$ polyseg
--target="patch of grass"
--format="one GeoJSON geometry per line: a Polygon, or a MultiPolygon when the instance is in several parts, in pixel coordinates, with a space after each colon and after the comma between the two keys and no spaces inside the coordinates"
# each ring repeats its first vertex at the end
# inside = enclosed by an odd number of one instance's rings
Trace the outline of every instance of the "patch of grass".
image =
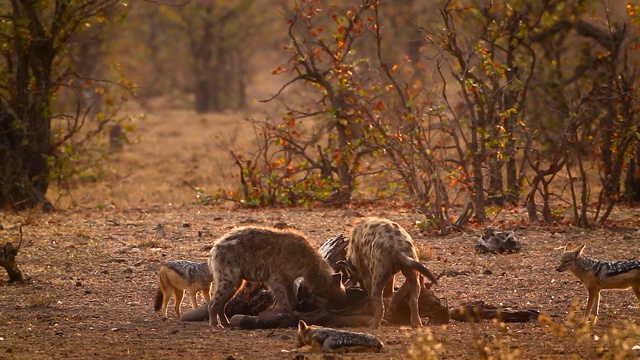
{"type": "Polygon", "coordinates": [[[596,326],[594,327],[593,323],[584,321],[577,297],[573,302],[571,309],[564,323],[554,322],[549,316],[541,315],[539,321],[543,328],[559,338],[568,338],[576,344],[581,346],[582,358],[595,358],[618,359],[636,358],[637,354],[637,350],[632,349],[640,342],[640,320],[630,321],[626,320],[617,322],[607,328],[596,326]]]}
{"type": "MultiPolygon", "coordinates": [[[[478,355],[478,358],[485,360],[501,359],[508,360],[519,359],[521,355],[520,349],[511,346],[511,339],[507,336],[508,332],[508,328],[506,324],[497,320],[493,320],[495,330],[493,334],[482,334],[473,322],[469,324],[473,335],[473,343],[471,345],[478,355]]],[[[440,359],[445,352],[445,344],[436,339],[429,328],[424,328],[419,330],[411,343],[408,353],[409,357],[416,360],[431,359],[440,359]]]]}
{"type": "Polygon", "coordinates": [[[444,345],[436,339],[430,329],[425,327],[417,331],[411,344],[408,352],[409,358],[416,360],[420,359],[421,360],[440,359],[444,352],[444,345]]]}
{"type": "Polygon", "coordinates": [[[511,339],[507,336],[508,332],[508,328],[505,323],[494,319],[493,323],[495,327],[495,334],[491,334],[483,337],[477,330],[474,323],[471,324],[474,336],[474,347],[477,351],[480,359],[492,360],[495,359],[501,359],[508,360],[519,359],[521,355],[520,349],[511,347],[511,339]]]}
{"type": "MultiPolygon", "coordinates": [[[[538,320],[542,328],[564,342],[567,341],[576,345],[579,358],[601,358],[618,360],[636,358],[638,350],[633,350],[640,343],[640,320],[630,321],[626,320],[617,322],[610,326],[595,326],[590,322],[584,322],[578,299],[575,299],[565,322],[557,322],[546,315],[541,315],[538,320]]],[[[488,334],[482,334],[474,323],[469,324],[474,337],[472,346],[480,359],[518,359],[522,356],[520,348],[512,346],[507,324],[494,320],[495,332],[488,334]]],[[[410,359],[438,359],[446,353],[445,343],[437,340],[433,335],[430,329],[425,328],[418,331],[412,340],[408,353],[410,359]]]]}
{"type": "Polygon", "coordinates": [[[49,307],[54,300],[54,298],[52,295],[46,294],[39,294],[35,295],[32,295],[26,298],[26,300],[28,307],[49,307]]]}
{"type": "Polygon", "coordinates": [[[418,256],[419,260],[433,260],[433,257],[434,258],[432,249],[428,246],[423,244],[416,244],[416,249],[418,256]]]}

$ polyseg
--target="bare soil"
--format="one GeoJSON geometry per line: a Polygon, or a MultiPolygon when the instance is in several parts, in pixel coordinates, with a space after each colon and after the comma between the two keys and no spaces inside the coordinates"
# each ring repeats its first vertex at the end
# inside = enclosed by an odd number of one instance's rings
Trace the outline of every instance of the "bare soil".
{"type": "MultiPolygon", "coordinates": [[[[79,183],[72,191],[73,196],[51,192],[58,209],[52,213],[31,212],[0,214],[0,243],[16,240],[18,223],[24,224],[24,239],[17,259],[30,281],[8,284],[6,274],[0,270],[0,359],[122,358],[151,359],[322,359],[324,355],[295,352],[296,329],[250,330],[213,329],[206,323],[180,323],[171,311],[167,321],[153,310],[153,299],[157,286],[157,272],[161,261],[184,259],[204,261],[207,257],[206,246],[235,226],[251,224],[272,225],[282,221],[297,228],[319,244],[340,232],[348,234],[356,222],[369,215],[387,217],[407,228],[420,248],[431,250],[431,258],[425,262],[434,273],[451,270],[467,274],[442,278],[435,291],[452,309],[469,301],[482,300],[488,304],[540,311],[563,325],[575,298],[584,310],[587,290],[570,274],[555,272],[561,249],[568,241],[588,243],[586,254],[597,259],[627,259],[637,257],[640,238],[640,210],[633,208],[618,208],[608,229],[586,230],[564,225],[540,228],[528,223],[523,208],[504,209],[488,224],[500,229],[516,230],[516,237],[524,244],[521,253],[505,255],[482,255],[474,252],[474,244],[485,228],[473,223],[464,233],[442,236],[422,231],[414,224],[424,217],[406,205],[388,203],[346,208],[272,209],[249,210],[230,206],[203,206],[196,203],[194,191],[183,182],[214,188],[234,171],[222,152],[214,148],[220,137],[244,126],[231,115],[196,115],[186,110],[156,108],[157,113],[138,126],[141,138],[127,146],[97,183],[79,183]],[[155,239],[155,226],[161,222],[168,232],[165,239],[155,239]],[[70,207],[72,199],[80,205],[70,207]]],[[[505,355],[519,351],[521,359],[591,357],[600,340],[576,342],[570,330],[566,337],[556,336],[547,326],[537,322],[505,324],[502,328],[490,321],[473,324],[452,321],[447,326],[425,326],[443,346],[442,358],[481,358],[477,344],[493,345],[505,355]]],[[[375,334],[386,346],[381,354],[349,354],[333,357],[343,359],[405,359],[420,330],[397,326],[385,326],[377,330],[358,328],[353,330],[375,334]]],[[[600,338],[617,321],[637,319],[638,303],[631,291],[603,292],[599,321],[592,333],[600,338]]],[[[182,311],[191,309],[185,298],[182,311]]]]}

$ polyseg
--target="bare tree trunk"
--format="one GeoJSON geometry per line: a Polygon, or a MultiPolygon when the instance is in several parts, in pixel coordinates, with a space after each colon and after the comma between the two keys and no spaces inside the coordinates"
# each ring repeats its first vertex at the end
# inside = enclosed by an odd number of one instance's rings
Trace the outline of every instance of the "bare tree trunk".
{"type": "Polygon", "coordinates": [[[634,156],[632,158],[629,162],[625,179],[625,186],[624,197],[627,201],[638,202],[640,201],[640,147],[637,143],[633,148],[633,152],[634,156]]]}

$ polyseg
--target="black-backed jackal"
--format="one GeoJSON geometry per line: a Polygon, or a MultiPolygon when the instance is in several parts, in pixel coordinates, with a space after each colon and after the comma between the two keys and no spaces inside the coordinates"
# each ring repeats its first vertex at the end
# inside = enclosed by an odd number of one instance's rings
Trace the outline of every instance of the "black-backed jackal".
{"type": "Polygon", "coordinates": [[[276,307],[289,312],[298,301],[294,285],[297,278],[302,277],[305,285],[313,295],[323,300],[331,307],[338,308],[346,304],[346,295],[340,273],[336,274],[328,262],[314,248],[306,237],[292,229],[281,229],[266,227],[249,226],[235,229],[218,239],[212,247],[209,260],[209,266],[212,270],[215,284],[213,299],[209,304],[210,325],[229,327],[229,321],[225,313],[225,307],[245,281],[262,282],[273,294],[276,307]]]}
{"type": "Polygon", "coordinates": [[[412,237],[398,224],[387,219],[375,218],[368,218],[357,224],[353,230],[347,250],[347,259],[345,263],[350,269],[355,277],[361,282],[371,299],[374,311],[374,316],[371,327],[378,328],[384,316],[384,306],[383,295],[390,296],[393,292],[394,279],[397,272],[402,272],[406,279],[404,283],[395,294],[394,299],[400,300],[409,294],[409,303],[411,315],[410,323],[414,328],[422,325],[419,313],[418,302],[420,291],[420,284],[419,273],[430,279],[433,283],[437,283],[435,276],[419,261],[412,237]]]}
{"type": "Polygon", "coordinates": [[[384,345],[373,335],[316,326],[309,326],[301,319],[298,324],[298,339],[297,348],[309,345],[312,351],[319,351],[329,353],[362,352],[380,352],[384,345]]]}
{"type": "Polygon", "coordinates": [[[210,290],[213,279],[207,262],[200,263],[186,260],[175,260],[161,265],[158,276],[159,280],[159,288],[156,293],[154,308],[155,312],[163,309],[163,316],[167,319],[168,304],[173,294],[175,302],[175,311],[179,319],[181,315],[180,307],[184,294],[185,289],[189,291],[191,303],[193,309],[197,308],[197,301],[196,296],[201,290],[207,303],[210,301],[210,290]]]}
{"type": "Polygon", "coordinates": [[[631,288],[636,297],[640,301],[640,261],[636,260],[616,261],[599,261],[582,256],[586,243],[575,249],[571,242],[565,246],[565,251],[556,270],[560,272],[568,270],[578,278],[588,290],[588,300],[585,315],[585,320],[589,321],[589,316],[593,308],[593,324],[596,323],[599,312],[600,290],[618,289],[623,290],[631,288]]]}

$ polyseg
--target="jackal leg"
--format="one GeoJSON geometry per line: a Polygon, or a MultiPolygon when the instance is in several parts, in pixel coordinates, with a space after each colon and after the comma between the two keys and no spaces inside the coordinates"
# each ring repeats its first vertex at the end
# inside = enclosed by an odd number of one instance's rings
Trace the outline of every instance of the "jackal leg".
{"type": "Polygon", "coordinates": [[[588,322],[593,309],[594,317],[593,323],[595,326],[599,312],[600,289],[588,289],[588,293],[589,295],[587,305],[585,312],[585,320],[588,322]],[[595,309],[594,307],[595,304],[595,309]]]}
{"type": "Polygon", "coordinates": [[[634,293],[634,294],[639,301],[640,299],[640,287],[632,287],[632,289],[634,293]]]}
{"type": "Polygon", "coordinates": [[[191,304],[192,305],[192,309],[196,309],[198,307],[197,300],[197,295],[198,291],[197,289],[193,289],[189,291],[191,304]]]}
{"type": "Polygon", "coordinates": [[[210,304],[209,303],[211,299],[211,286],[210,286],[205,289],[202,290],[204,298],[205,298],[206,304],[210,304]]]}
{"type": "Polygon", "coordinates": [[[181,289],[174,288],[173,294],[175,302],[174,307],[176,313],[178,317],[178,319],[181,315],[180,308],[181,304],[184,294],[184,290],[179,290],[181,289]]]}
{"type": "Polygon", "coordinates": [[[166,288],[161,284],[160,290],[162,294],[162,305],[161,309],[162,309],[163,316],[165,319],[168,318],[168,304],[172,296],[172,294],[171,290],[166,288]]]}

